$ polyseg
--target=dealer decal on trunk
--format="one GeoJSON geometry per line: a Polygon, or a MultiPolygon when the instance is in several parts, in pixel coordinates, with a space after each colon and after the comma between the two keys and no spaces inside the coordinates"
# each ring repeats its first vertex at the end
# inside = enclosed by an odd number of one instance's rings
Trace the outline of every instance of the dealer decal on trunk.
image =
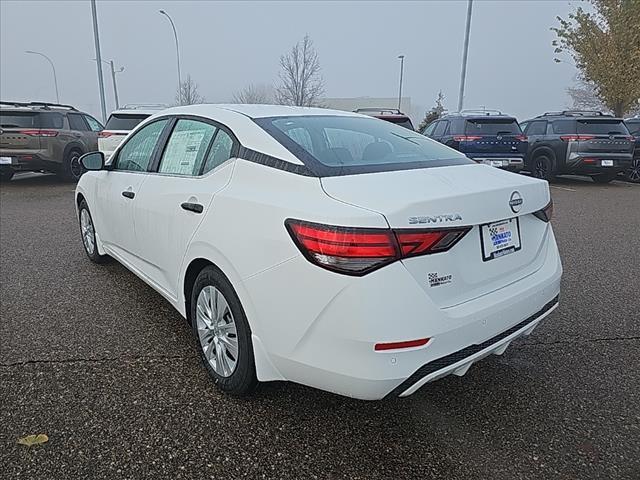
{"type": "Polygon", "coordinates": [[[435,287],[450,283],[452,282],[452,274],[439,276],[440,275],[436,272],[428,274],[429,284],[430,287],[435,287]]]}

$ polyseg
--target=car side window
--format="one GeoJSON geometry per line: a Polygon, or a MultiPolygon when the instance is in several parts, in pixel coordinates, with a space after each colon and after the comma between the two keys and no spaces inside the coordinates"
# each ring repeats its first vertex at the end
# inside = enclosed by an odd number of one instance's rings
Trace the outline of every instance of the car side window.
{"type": "Polygon", "coordinates": [[[231,158],[233,150],[233,140],[229,134],[222,129],[218,129],[213,142],[207,156],[206,162],[203,170],[203,174],[212,170],[226,161],[231,158]]]}
{"type": "Polygon", "coordinates": [[[432,135],[434,130],[437,123],[438,122],[433,122],[427,126],[423,131],[422,134],[427,136],[432,135]]]}
{"type": "Polygon", "coordinates": [[[103,126],[95,119],[92,117],[88,115],[83,115],[84,118],[89,126],[91,130],[91,131],[98,132],[103,130],[103,126]]]}
{"type": "Polygon", "coordinates": [[[195,120],[185,119],[179,119],[172,131],[161,159],[158,171],[160,173],[191,176],[199,176],[203,162],[209,146],[217,128],[211,124],[195,120]]]}
{"type": "Polygon", "coordinates": [[[552,134],[571,134],[576,133],[576,128],[574,120],[557,120],[551,123],[552,134]]]}
{"type": "Polygon", "coordinates": [[[87,125],[80,114],[72,113],[68,113],[68,118],[70,130],[79,131],[88,131],[89,129],[87,125]]]}
{"type": "Polygon", "coordinates": [[[442,136],[444,133],[448,125],[448,121],[439,121],[437,125],[434,130],[433,135],[436,136],[442,136]]]}
{"type": "Polygon", "coordinates": [[[546,129],[546,121],[533,121],[527,125],[526,132],[525,130],[526,135],[545,135],[546,129]]]}
{"type": "Polygon", "coordinates": [[[129,171],[147,171],[160,136],[169,119],[162,119],[149,124],[137,131],[123,146],[119,151],[116,161],[115,169],[129,171]]]}

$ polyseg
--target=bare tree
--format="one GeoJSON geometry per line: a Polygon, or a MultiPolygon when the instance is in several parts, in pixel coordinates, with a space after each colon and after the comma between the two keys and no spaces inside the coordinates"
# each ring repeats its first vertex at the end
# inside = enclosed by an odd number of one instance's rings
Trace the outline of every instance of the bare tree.
{"type": "Polygon", "coordinates": [[[607,111],[609,110],[598,96],[596,85],[592,82],[587,81],[577,75],[575,85],[567,88],[567,92],[572,101],[571,108],[575,109],[594,110],[607,111]]]}
{"type": "Polygon", "coordinates": [[[269,104],[274,102],[274,96],[273,87],[261,84],[250,84],[234,94],[233,97],[233,102],[243,104],[269,104]]]}
{"type": "Polygon", "coordinates": [[[324,92],[324,82],[320,73],[320,65],[317,53],[309,36],[305,35],[304,39],[295,44],[290,52],[280,57],[280,65],[282,69],[279,76],[280,80],[276,93],[278,103],[286,105],[305,106],[317,106],[324,92]]]}
{"type": "Polygon", "coordinates": [[[176,92],[176,96],[175,98],[178,105],[189,105],[201,103],[205,102],[205,98],[199,94],[198,88],[198,84],[194,81],[190,75],[187,75],[186,79],[181,82],[179,87],[176,92]]]}

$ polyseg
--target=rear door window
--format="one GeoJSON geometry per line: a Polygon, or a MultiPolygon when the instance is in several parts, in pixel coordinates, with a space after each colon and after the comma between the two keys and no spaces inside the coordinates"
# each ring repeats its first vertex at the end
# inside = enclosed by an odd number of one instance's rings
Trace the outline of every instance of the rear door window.
{"type": "Polygon", "coordinates": [[[577,134],[610,135],[628,135],[629,133],[627,128],[623,122],[619,120],[596,120],[577,120],[577,134]]]}
{"type": "Polygon", "coordinates": [[[179,119],[176,124],[170,136],[163,154],[158,171],[160,173],[179,175],[194,176],[200,175],[201,168],[210,143],[216,131],[216,127],[210,124],[200,121],[185,119],[179,119]]]}
{"type": "Polygon", "coordinates": [[[112,114],[109,118],[106,124],[105,129],[110,130],[123,130],[128,131],[132,130],[143,120],[149,117],[149,115],[141,114],[112,114]]]}
{"type": "Polygon", "coordinates": [[[468,119],[466,122],[465,133],[469,135],[494,136],[499,134],[506,135],[518,135],[522,133],[519,125],[515,119],[486,119],[468,119]]]}

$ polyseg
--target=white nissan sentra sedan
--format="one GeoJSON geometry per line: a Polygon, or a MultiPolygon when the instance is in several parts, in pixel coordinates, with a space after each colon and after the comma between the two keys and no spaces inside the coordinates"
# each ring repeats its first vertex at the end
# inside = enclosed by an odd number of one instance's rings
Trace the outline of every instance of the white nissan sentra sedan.
{"type": "Polygon", "coordinates": [[[77,184],[76,200],[83,243],[88,258],[100,264],[107,256],[115,258],[161,294],[191,323],[205,366],[221,390],[235,394],[249,394],[260,381],[287,380],[361,399],[411,395],[426,383],[450,374],[463,375],[473,363],[490,354],[502,354],[513,340],[529,333],[557,306],[562,268],[551,224],[552,205],[547,183],[472,162],[458,152],[399,126],[359,114],[321,109],[255,105],[196,105],[165,110],[140,123],[117,148],[106,165],[102,152],[87,153],[82,160],[87,172],[77,184]]]}

